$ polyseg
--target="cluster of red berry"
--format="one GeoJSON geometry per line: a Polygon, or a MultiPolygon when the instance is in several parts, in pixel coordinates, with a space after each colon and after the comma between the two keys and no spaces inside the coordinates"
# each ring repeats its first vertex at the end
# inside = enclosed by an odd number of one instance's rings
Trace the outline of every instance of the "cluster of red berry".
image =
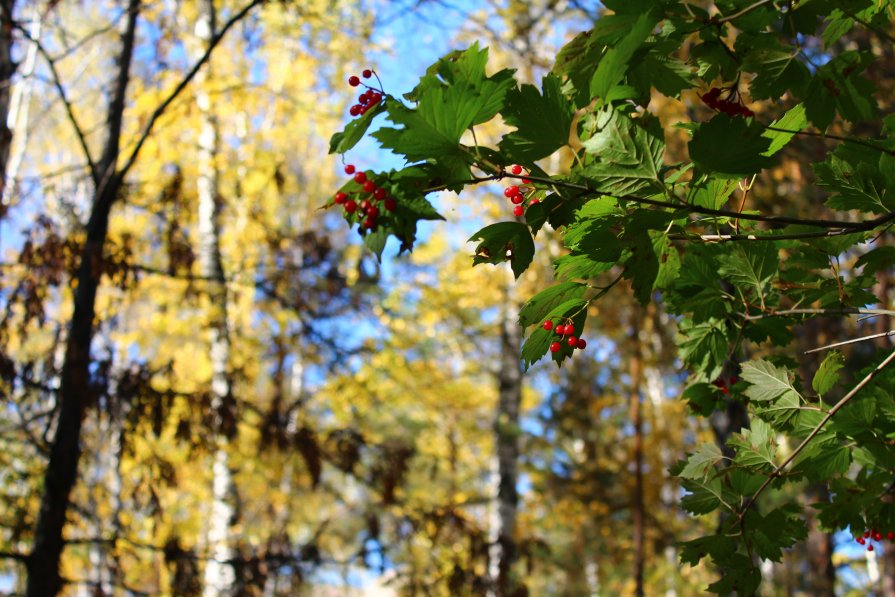
{"type": "Polygon", "coordinates": [[[711,108],[733,117],[739,116],[750,117],[754,116],[754,112],[745,106],[731,99],[721,99],[722,88],[712,88],[706,93],[700,96],[703,102],[711,108]]]}
{"type": "MultiPolygon", "coordinates": [[[[858,544],[867,546],[867,551],[874,551],[874,547],[871,541],[881,542],[883,538],[883,534],[878,530],[872,529],[870,530],[865,530],[862,536],[857,536],[856,541],[858,544]]],[[[885,536],[888,541],[892,541],[895,540],[895,532],[889,531],[885,536]]]]}
{"type": "MultiPolygon", "coordinates": [[[[587,344],[583,338],[579,338],[574,335],[575,329],[572,322],[555,326],[555,333],[561,336],[561,341],[553,341],[550,346],[550,351],[554,353],[558,352],[561,348],[563,341],[572,348],[584,349],[587,344]]],[[[554,324],[552,320],[546,320],[542,326],[544,330],[549,331],[554,329],[554,324]]]]}
{"type": "Polygon", "coordinates": [[[375,229],[381,211],[380,206],[387,211],[394,211],[397,206],[396,198],[388,195],[386,190],[379,186],[362,171],[356,171],[355,165],[349,164],[344,167],[345,174],[353,175],[354,182],[361,186],[361,190],[357,193],[355,199],[342,191],[337,192],[334,197],[334,203],[343,206],[347,214],[358,212],[362,228],[370,230],[375,229]]]}
{"type": "MultiPolygon", "coordinates": [[[[359,95],[358,99],[358,103],[350,107],[349,112],[352,117],[360,116],[379,103],[383,97],[383,93],[381,89],[377,90],[365,84],[364,85],[368,89],[359,95]]],[[[361,79],[355,75],[351,75],[348,80],[349,86],[356,87],[361,84],[361,79]]],[[[361,74],[363,78],[367,79],[374,75],[374,71],[368,69],[364,69],[361,74]]]]}
{"type": "MultiPolygon", "coordinates": [[[[516,217],[520,217],[524,215],[525,209],[523,205],[525,201],[525,193],[529,191],[534,191],[533,187],[520,187],[516,185],[512,185],[504,188],[504,195],[514,204],[513,212],[516,217]]],[[[519,177],[523,172],[523,168],[519,165],[513,165],[509,168],[511,173],[519,177]]],[[[532,198],[529,202],[529,206],[539,203],[538,198],[532,198]]],[[[522,177],[521,182],[524,186],[530,184],[530,180],[522,177]]]]}

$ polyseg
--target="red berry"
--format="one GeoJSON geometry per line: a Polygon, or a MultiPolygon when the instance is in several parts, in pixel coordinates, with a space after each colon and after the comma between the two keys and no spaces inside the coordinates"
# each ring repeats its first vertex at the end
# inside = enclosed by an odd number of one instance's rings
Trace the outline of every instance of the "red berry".
{"type": "Polygon", "coordinates": [[[334,202],[337,204],[344,204],[348,197],[345,193],[340,191],[335,194],[334,202]]]}
{"type": "Polygon", "coordinates": [[[567,340],[567,344],[574,349],[577,345],[578,339],[574,336],[569,336],[567,340]]]}
{"type": "Polygon", "coordinates": [[[374,217],[371,216],[366,218],[363,222],[363,227],[369,229],[371,229],[375,227],[376,223],[376,221],[374,217]]]}
{"type": "Polygon", "coordinates": [[[345,206],[345,211],[350,214],[355,212],[357,208],[357,204],[354,200],[350,200],[345,203],[344,208],[345,206]]]}
{"type": "Polygon", "coordinates": [[[871,534],[871,531],[866,529],[863,535],[865,538],[869,538],[871,534]]]}
{"type": "Polygon", "coordinates": [[[543,323],[543,326],[542,326],[544,330],[549,331],[553,329],[554,325],[552,321],[548,320],[543,323]]]}
{"type": "Polygon", "coordinates": [[[856,540],[859,544],[864,545],[866,542],[864,538],[865,537],[857,537],[856,540]]]}
{"type": "Polygon", "coordinates": [[[515,205],[514,209],[513,210],[514,216],[518,217],[522,217],[524,214],[524,207],[521,205],[515,205]]]}
{"type": "Polygon", "coordinates": [[[357,172],[354,176],[354,181],[359,184],[363,185],[366,181],[367,180],[366,175],[364,172],[357,172]]]}
{"type": "Polygon", "coordinates": [[[530,201],[529,205],[532,206],[537,204],[541,202],[536,198],[534,198],[530,201]]]}
{"type": "Polygon", "coordinates": [[[565,333],[568,334],[573,334],[575,330],[574,325],[570,323],[565,326],[565,333]]]}
{"type": "Polygon", "coordinates": [[[372,72],[370,69],[366,69],[362,71],[362,74],[363,78],[369,78],[372,76],[372,72]]]}
{"type": "Polygon", "coordinates": [[[397,204],[395,199],[391,197],[385,199],[384,204],[385,209],[389,211],[393,211],[397,208],[396,207],[397,204]]]}
{"type": "Polygon", "coordinates": [[[363,184],[363,188],[364,192],[371,193],[375,191],[377,187],[376,186],[374,182],[370,180],[366,180],[363,184]]]}
{"type": "Polygon", "coordinates": [[[349,114],[354,117],[359,116],[362,112],[362,106],[358,105],[353,105],[349,110],[349,114]]]}
{"type": "Polygon", "coordinates": [[[892,541],[894,538],[895,540],[895,532],[889,531],[886,536],[886,538],[890,541],[892,541]]]}
{"type": "Polygon", "coordinates": [[[349,164],[344,167],[345,174],[351,175],[355,173],[355,166],[351,164],[349,164]]]}
{"type": "Polygon", "coordinates": [[[555,328],[556,335],[557,334],[561,336],[565,335],[565,326],[563,325],[557,325],[555,328]]]}
{"type": "Polygon", "coordinates": [[[375,92],[370,94],[370,99],[369,100],[371,105],[377,104],[382,99],[382,95],[379,92],[375,92]]]}
{"type": "Polygon", "coordinates": [[[359,206],[362,211],[367,211],[372,205],[370,201],[366,199],[364,199],[364,200],[360,202],[359,206]]]}
{"type": "Polygon", "coordinates": [[[561,346],[560,342],[556,341],[555,341],[551,343],[550,347],[550,351],[554,353],[558,352],[560,350],[561,346]]]}
{"type": "Polygon", "coordinates": [[[385,189],[381,188],[377,188],[373,191],[373,195],[376,200],[381,200],[385,198],[386,194],[386,193],[385,189]]]}
{"type": "Polygon", "coordinates": [[[518,205],[524,202],[524,196],[521,194],[515,194],[510,198],[512,203],[518,205]]]}
{"type": "Polygon", "coordinates": [[[867,546],[867,551],[870,552],[874,551],[874,548],[872,544],[871,544],[867,546]]]}
{"type": "Polygon", "coordinates": [[[366,215],[370,218],[375,218],[380,214],[379,209],[375,206],[370,206],[366,211],[366,215]]]}
{"type": "Polygon", "coordinates": [[[882,533],[879,531],[875,531],[873,534],[873,539],[876,541],[881,541],[882,537],[882,533]]]}
{"type": "Polygon", "coordinates": [[[348,84],[353,87],[355,87],[359,85],[360,84],[360,80],[357,76],[351,75],[348,80],[348,84]]]}
{"type": "Polygon", "coordinates": [[[510,186],[505,188],[504,193],[505,197],[510,198],[519,193],[519,190],[517,186],[513,185],[510,186]]]}
{"type": "Polygon", "coordinates": [[[516,175],[520,175],[521,174],[523,170],[521,166],[519,165],[512,165],[511,170],[512,174],[516,175]]]}
{"type": "Polygon", "coordinates": [[[582,338],[578,338],[577,343],[577,345],[576,345],[578,349],[582,349],[586,348],[587,344],[585,340],[582,338]]]}
{"type": "Polygon", "coordinates": [[[520,181],[524,184],[530,184],[530,179],[526,178],[524,178],[520,181]]]}

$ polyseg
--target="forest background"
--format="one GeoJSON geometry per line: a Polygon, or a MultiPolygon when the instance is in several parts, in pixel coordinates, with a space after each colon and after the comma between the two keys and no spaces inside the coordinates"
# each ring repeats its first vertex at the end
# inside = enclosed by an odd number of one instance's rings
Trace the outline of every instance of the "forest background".
{"type": "MultiPolygon", "coordinates": [[[[435,58],[476,42],[489,49],[489,69],[514,68],[522,82],[540,83],[563,45],[607,13],[601,4],[569,1],[487,2],[36,1],[3,0],[0,109],[10,127],[0,146],[4,169],[0,229],[0,388],[5,402],[0,417],[0,591],[34,595],[325,595],[522,595],[694,595],[725,573],[709,560],[682,566],[681,543],[714,532],[718,518],[687,514],[679,505],[686,491],[669,469],[704,442],[720,442],[749,423],[727,411],[699,420],[680,397],[687,375],[674,348],[676,320],[654,305],[641,306],[630,292],[612,292],[588,309],[587,347],[561,369],[546,361],[521,372],[519,312],[526,299],[552,282],[551,261],[565,250],[559,242],[543,241],[531,268],[516,282],[508,267],[472,269],[470,236],[484,224],[509,217],[501,185],[438,195],[434,205],[446,221],[422,223],[411,255],[389,242],[381,264],[335,212],[321,210],[346,179],[345,164],[378,171],[402,164],[366,138],[341,160],[329,154],[330,136],[344,127],[357,92],[346,81],[370,67],[390,94],[409,92],[435,58]]],[[[853,540],[863,529],[824,530],[807,506],[807,536],[775,561],[760,561],[763,595],[895,594],[895,549],[868,551],[853,540]]],[[[809,202],[821,193],[806,162],[825,149],[811,139],[764,175],[751,200],[809,202]]],[[[835,41],[843,48],[866,47],[891,74],[893,49],[876,31],[855,27],[835,41]]],[[[683,102],[658,95],[648,108],[665,123],[707,109],[695,94],[683,102]]],[[[827,488],[815,482],[792,490],[806,506],[822,499],[827,488]]],[[[551,173],[568,169],[573,156],[559,151],[542,164],[551,173]]],[[[879,268],[877,297],[890,293],[889,269],[879,268]]],[[[683,155],[686,139],[668,137],[668,155],[683,155]]],[[[891,97],[891,77],[879,76],[880,97],[891,97]]],[[[815,336],[836,340],[844,330],[817,328],[815,336]]],[[[887,317],[872,323],[887,331],[887,317]]]]}

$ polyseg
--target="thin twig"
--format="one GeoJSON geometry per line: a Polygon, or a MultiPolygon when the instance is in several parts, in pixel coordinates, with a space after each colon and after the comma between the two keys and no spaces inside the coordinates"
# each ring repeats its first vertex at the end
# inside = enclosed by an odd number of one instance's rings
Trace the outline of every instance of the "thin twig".
{"type": "Polygon", "coordinates": [[[142,148],[152,132],[157,121],[165,112],[170,105],[184,90],[210,58],[214,50],[230,29],[240,21],[254,8],[264,2],[264,0],[253,0],[231,17],[223,26],[210,40],[204,53],[162,103],[153,111],[146,124],[143,131],[126,161],[119,172],[119,176],[123,179],[133,166],[142,148]]]}
{"type": "Polygon", "coordinates": [[[875,144],[870,141],[857,138],[819,132],[813,131],[801,131],[785,129],[768,125],[764,128],[767,130],[796,135],[808,136],[834,140],[861,145],[891,155],[895,156],[895,150],[888,149],[875,144]]]}
{"type": "Polygon", "coordinates": [[[708,25],[717,25],[737,19],[761,7],[774,1],[775,0],[760,0],[731,15],[724,17],[710,19],[708,25]]]}
{"type": "Polygon", "coordinates": [[[15,26],[35,46],[46,62],[52,76],[52,82],[58,93],[70,122],[86,159],[94,184],[98,184],[98,172],[87,142],[85,133],[74,113],[73,106],[67,95],[65,88],[62,83],[54,58],[50,55],[39,39],[33,38],[28,31],[19,25],[15,26]]]}
{"type": "Polygon", "coordinates": [[[823,309],[825,308],[797,308],[773,311],[753,315],[744,313],[743,317],[747,320],[754,320],[780,316],[800,315],[804,314],[811,315],[852,315],[856,314],[873,315],[895,316],[895,311],[882,309],[870,308],[856,308],[845,307],[841,308],[823,309]]]}
{"type": "Polygon", "coordinates": [[[830,344],[805,351],[804,354],[810,354],[838,347],[884,337],[895,336],[895,330],[891,330],[887,332],[878,333],[848,340],[830,344]]]}

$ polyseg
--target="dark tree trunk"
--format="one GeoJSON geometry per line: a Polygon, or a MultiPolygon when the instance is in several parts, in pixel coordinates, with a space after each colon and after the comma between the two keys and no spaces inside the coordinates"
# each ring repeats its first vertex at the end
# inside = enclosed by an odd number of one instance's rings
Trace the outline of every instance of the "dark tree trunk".
{"type": "Polygon", "coordinates": [[[643,378],[643,352],[641,342],[641,307],[633,304],[631,322],[632,353],[630,357],[629,372],[631,380],[630,397],[630,416],[634,431],[632,451],[632,457],[634,468],[634,489],[631,502],[631,513],[633,526],[632,537],[634,556],[632,573],[635,581],[635,596],[644,597],[645,525],[643,477],[643,422],[641,396],[641,386],[643,378]]]}
{"type": "MultiPolygon", "coordinates": [[[[519,445],[519,415],[522,386],[522,373],[518,355],[521,342],[521,328],[516,321],[517,313],[507,306],[504,310],[501,325],[501,345],[500,368],[498,373],[499,389],[499,403],[495,425],[499,474],[498,507],[500,525],[498,537],[499,553],[496,593],[498,597],[514,595],[516,583],[512,575],[512,568],[517,556],[515,532],[518,502],[517,488],[519,445]]],[[[504,305],[512,305],[512,298],[508,297],[504,305]]]]}
{"type": "Polygon", "coordinates": [[[118,60],[118,73],[110,95],[106,129],[107,136],[102,158],[94,175],[95,193],[78,271],[73,313],[67,340],[58,399],[59,415],[44,479],[44,488],[34,535],[34,544],[27,563],[28,578],[26,594],[30,597],[48,597],[58,594],[62,585],[59,568],[64,542],[63,534],[71,491],[76,480],[81,452],[80,439],[83,416],[90,399],[89,365],[91,344],[94,333],[95,301],[100,278],[104,244],[106,239],[111,208],[120,190],[122,179],[116,168],[127,85],[129,80],[140,0],[129,0],[127,27],[122,34],[122,45],[118,60]]]}

